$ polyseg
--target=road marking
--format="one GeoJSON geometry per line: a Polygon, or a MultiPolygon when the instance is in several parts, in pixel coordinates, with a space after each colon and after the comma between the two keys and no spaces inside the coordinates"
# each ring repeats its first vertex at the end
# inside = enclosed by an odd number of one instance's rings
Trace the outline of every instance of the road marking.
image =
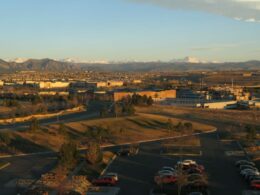
{"type": "Polygon", "coordinates": [[[198,152],[200,153],[165,153],[161,155],[170,156],[202,156],[202,151],[198,152]]]}

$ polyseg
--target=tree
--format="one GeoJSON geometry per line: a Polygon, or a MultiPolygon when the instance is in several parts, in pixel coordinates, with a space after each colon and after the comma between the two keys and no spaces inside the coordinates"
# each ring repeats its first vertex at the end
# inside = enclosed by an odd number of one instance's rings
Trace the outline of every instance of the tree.
{"type": "Polygon", "coordinates": [[[6,132],[1,132],[0,135],[0,144],[1,142],[7,145],[9,145],[11,142],[11,138],[10,133],[6,132]]]}
{"type": "Polygon", "coordinates": [[[100,117],[105,117],[107,114],[107,109],[104,107],[103,106],[100,110],[100,117]]]}
{"type": "Polygon", "coordinates": [[[169,132],[169,133],[173,131],[174,130],[174,126],[172,120],[169,118],[167,122],[167,128],[169,132]]]}
{"type": "Polygon", "coordinates": [[[59,154],[59,163],[67,168],[71,168],[77,161],[79,156],[76,144],[74,142],[70,141],[71,142],[65,143],[63,144],[60,149],[59,154]]]}
{"type": "Polygon", "coordinates": [[[193,128],[193,127],[192,123],[188,122],[187,122],[183,124],[185,125],[184,126],[186,130],[192,130],[193,128]]]}
{"type": "Polygon", "coordinates": [[[154,102],[151,96],[149,96],[149,98],[147,100],[147,105],[149,106],[153,105],[154,102]]]}
{"type": "Polygon", "coordinates": [[[120,115],[122,111],[122,110],[121,106],[117,103],[115,103],[114,107],[114,111],[115,117],[119,117],[117,116],[120,115]]]}
{"type": "Polygon", "coordinates": [[[182,122],[179,122],[176,126],[176,130],[180,132],[183,130],[184,126],[182,122]]]}
{"type": "Polygon", "coordinates": [[[247,139],[251,141],[257,138],[256,137],[257,134],[255,126],[250,125],[246,125],[245,128],[247,132],[247,139]]]}
{"type": "Polygon", "coordinates": [[[33,117],[31,121],[30,130],[32,132],[34,132],[38,130],[39,128],[39,124],[38,119],[33,117]]]}
{"type": "Polygon", "coordinates": [[[100,147],[100,145],[96,142],[92,141],[88,143],[88,148],[86,154],[86,158],[89,163],[94,164],[95,164],[101,161],[103,157],[102,154],[100,147]]]}

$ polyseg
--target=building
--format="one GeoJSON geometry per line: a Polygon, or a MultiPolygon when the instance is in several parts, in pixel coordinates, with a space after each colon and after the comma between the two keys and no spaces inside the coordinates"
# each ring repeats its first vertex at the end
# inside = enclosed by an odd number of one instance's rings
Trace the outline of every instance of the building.
{"type": "Polygon", "coordinates": [[[87,87],[92,88],[98,88],[107,87],[107,82],[99,81],[101,82],[87,82],[87,87]]]}
{"type": "Polygon", "coordinates": [[[222,102],[214,102],[204,103],[203,105],[199,104],[198,103],[197,107],[200,107],[212,109],[228,109],[237,108],[237,101],[226,101],[222,102]]]}
{"type": "Polygon", "coordinates": [[[122,81],[108,81],[107,83],[107,87],[120,87],[124,85],[124,82],[122,81]]]}
{"type": "Polygon", "coordinates": [[[87,86],[93,88],[99,88],[114,87],[120,87],[124,85],[124,82],[122,81],[105,81],[107,82],[103,81],[98,81],[100,82],[87,82],[87,86]]]}
{"type": "Polygon", "coordinates": [[[70,83],[68,82],[59,82],[61,81],[53,82],[48,81],[46,82],[39,82],[39,85],[40,89],[48,89],[61,88],[65,88],[69,87],[70,83]]]}
{"type": "Polygon", "coordinates": [[[131,96],[134,94],[137,94],[142,96],[146,95],[147,97],[151,97],[156,101],[160,101],[164,100],[168,98],[176,98],[176,90],[164,90],[162,91],[147,91],[129,92],[114,92],[113,95],[113,100],[115,101],[119,101],[123,99],[124,97],[131,96]]]}
{"type": "Polygon", "coordinates": [[[136,79],[131,82],[134,84],[141,84],[142,82],[142,80],[138,80],[136,79]]]}
{"type": "Polygon", "coordinates": [[[0,87],[3,87],[4,83],[4,82],[0,80],[0,87]]]}

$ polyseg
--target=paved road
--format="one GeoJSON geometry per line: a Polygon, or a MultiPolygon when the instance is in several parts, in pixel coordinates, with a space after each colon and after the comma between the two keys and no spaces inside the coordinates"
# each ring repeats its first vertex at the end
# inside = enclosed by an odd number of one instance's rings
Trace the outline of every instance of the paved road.
{"type": "MultiPolygon", "coordinates": [[[[118,157],[111,165],[108,170],[108,172],[116,172],[119,174],[120,178],[119,186],[121,189],[120,195],[144,195],[148,194],[153,185],[153,177],[160,167],[165,166],[172,166],[181,158],[179,157],[168,158],[160,155],[160,142],[154,142],[150,143],[141,144],[139,154],[135,156],[125,157],[118,157]]],[[[217,133],[210,133],[212,134],[201,135],[202,153],[202,156],[198,157],[187,157],[195,160],[199,163],[204,165],[209,176],[210,185],[209,190],[211,195],[220,195],[224,194],[233,195],[239,195],[247,186],[245,182],[240,177],[237,170],[234,165],[235,160],[242,157],[234,157],[228,156],[224,153],[229,150],[240,150],[236,142],[224,143],[220,142],[218,139],[217,133]]]]}
{"type": "Polygon", "coordinates": [[[0,194],[3,195],[16,194],[16,192],[15,183],[17,179],[34,179],[39,178],[42,174],[47,172],[53,168],[56,163],[57,159],[56,159],[55,155],[51,155],[49,154],[47,155],[30,156],[24,157],[17,157],[5,159],[5,161],[7,161],[11,163],[8,167],[1,170],[0,171],[0,194]]]}
{"type": "MultiPolygon", "coordinates": [[[[40,125],[47,125],[55,123],[70,122],[74,122],[83,120],[88,119],[95,118],[99,116],[99,114],[98,112],[94,112],[82,111],[84,112],[80,112],[68,114],[57,117],[58,116],[39,120],[40,125]]],[[[29,126],[31,122],[29,121],[25,122],[15,123],[14,124],[0,125],[0,131],[3,130],[22,130],[29,127],[29,126]]]]}

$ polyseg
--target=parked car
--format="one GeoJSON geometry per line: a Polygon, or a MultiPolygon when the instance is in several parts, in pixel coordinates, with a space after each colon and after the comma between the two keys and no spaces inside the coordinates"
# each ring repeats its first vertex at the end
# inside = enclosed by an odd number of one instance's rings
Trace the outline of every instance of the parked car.
{"type": "Polygon", "coordinates": [[[176,183],[177,179],[177,176],[176,175],[168,174],[163,174],[165,175],[161,175],[155,176],[154,181],[156,182],[154,183],[161,184],[167,184],[176,183]]]}
{"type": "Polygon", "coordinates": [[[250,181],[256,180],[260,180],[260,175],[251,175],[247,177],[247,181],[250,183],[252,182],[250,181]]]}
{"type": "Polygon", "coordinates": [[[202,171],[200,169],[196,168],[191,168],[185,171],[187,174],[202,174],[202,171]]]}
{"type": "Polygon", "coordinates": [[[111,177],[103,176],[99,178],[92,181],[93,185],[102,186],[115,186],[117,182],[113,177],[111,177]]]}
{"type": "Polygon", "coordinates": [[[122,149],[118,151],[117,154],[119,156],[129,156],[130,154],[130,150],[128,149],[122,149]]]}
{"type": "Polygon", "coordinates": [[[176,175],[176,172],[171,171],[167,170],[160,170],[159,172],[158,170],[158,175],[176,175]]]}
{"type": "Polygon", "coordinates": [[[176,172],[176,171],[173,167],[166,166],[162,167],[161,171],[162,170],[167,170],[172,172],[176,172]]]}
{"type": "Polygon", "coordinates": [[[242,165],[248,165],[255,166],[255,163],[252,162],[247,160],[238,160],[240,161],[236,161],[235,165],[238,167],[242,165]]]}
{"type": "Polygon", "coordinates": [[[240,168],[240,172],[241,171],[245,169],[251,169],[256,171],[259,170],[255,167],[250,165],[240,165],[239,170],[240,168]]]}
{"type": "Polygon", "coordinates": [[[107,177],[111,177],[117,181],[119,180],[118,175],[119,174],[115,173],[109,172],[110,173],[106,173],[105,176],[107,177]]]}
{"type": "Polygon", "coordinates": [[[240,173],[243,177],[244,176],[248,173],[252,173],[257,172],[251,169],[243,169],[245,170],[241,170],[240,173]]]}
{"type": "Polygon", "coordinates": [[[259,176],[260,174],[258,171],[251,171],[253,172],[249,172],[244,175],[244,177],[247,181],[249,178],[249,177],[254,176],[259,176]]]}
{"type": "Polygon", "coordinates": [[[260,180],[253,180],[252,182],[251,180],[250,186],[253,190],[254,189],[260,190],[260,180]]]}

